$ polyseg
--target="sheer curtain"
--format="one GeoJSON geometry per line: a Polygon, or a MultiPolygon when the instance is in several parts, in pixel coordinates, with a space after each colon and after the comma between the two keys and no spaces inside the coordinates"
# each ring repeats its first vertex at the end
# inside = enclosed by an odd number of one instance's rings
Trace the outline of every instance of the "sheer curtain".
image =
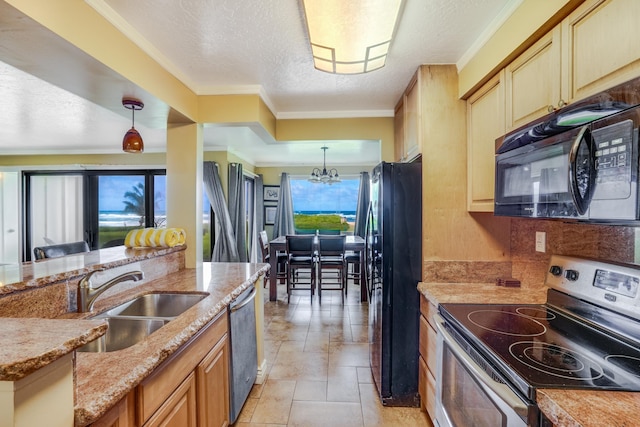
{"type": "Polygon", "coordinates": [[[236,245],[240,262],[247,262],[248,260],[246,225],[245,186],[243,172],[243,167],[241,163],[229,163],[229,213],[232,227],[235,237],[236,245]]]}
{"type": "Polygon", "coordinates": [[[220,231],[216,234],[211,261],[214,262],[239,262],[238,252],[234,233],[224,196],[216,162],[206,161],[203,166],[203,179],[205,190],[210,201],[212,209],[214,212],[217,225],[220,231]]]}
{"type": "Polygon", "coordinates": [[[262,262],[262,255],[261,248],[259,244],[258,235],[260,231],[265,229],[264,218],[263,183],[263,179],[262,175],[257,175],[254,179],[254,192],[255,190],[254,199],[254,220],[252,244],[249,261],[252,262],[262,262]]]}
{"type": "Polygon", "coordinates": [[[295,231],[293,217],[293,211],[291,191],[289,177],[288,173],[282,173],[280,189],[280,198],[277,205],[274,225],[273,230],[273,238],[290,234],[295,234],[295,231]]]}
{"type": "Polygon", "coordinates": [[[355,223],[354,230],[354,234],[365,238],[366,230],[366,222],[370,199],[370,181],[368,172],[360,172],[360,184],[359,188],[355,223]]]}

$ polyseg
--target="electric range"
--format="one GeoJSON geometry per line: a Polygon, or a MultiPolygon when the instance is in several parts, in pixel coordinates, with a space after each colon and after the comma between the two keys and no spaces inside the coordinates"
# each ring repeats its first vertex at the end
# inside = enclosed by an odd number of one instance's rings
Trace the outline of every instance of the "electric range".
{"type": "MultiPolygon", "coordinates": [[[[551,260],[545,284],[549,287],[546,304],[441,304],[438,310],[443,320],[440,331],[455,342],[448,345],[462,348],[475,367],[467,368],[471,378],[481,383],[480,391],[492,382],[513,392],[523,401],[513,405],[524,424],[503,418],[502,425],[545,425],[535,403],[537,388],[556,388],[640,391],[640,269],[636,266],[614,264],[593,260],[555,256],[551,260]],[[479,369],[485,374],[476,374],[479,369]]],[[[486,405],[477,405],[482,411],[472,409],[479,397],[465,398],[463,388],[447,384],[455,382],[447,378],[463,375],[455,371],[455,363],[464,364],[464,356],[453,358],[444,356],[449,346],[438,343],[438,380],[446,382],[444,388],[439,391],[440,402],[446,411],[447,402],[470,406],[466,413],[447,414],[448,422],[441,421],[439,425],[483,425],[478,414],[487,413],[486,405]],[[473,422],[464,424],[471,417],[473,422]]],[[[507,402],[514,398],[502,398],[507,402]]]]}

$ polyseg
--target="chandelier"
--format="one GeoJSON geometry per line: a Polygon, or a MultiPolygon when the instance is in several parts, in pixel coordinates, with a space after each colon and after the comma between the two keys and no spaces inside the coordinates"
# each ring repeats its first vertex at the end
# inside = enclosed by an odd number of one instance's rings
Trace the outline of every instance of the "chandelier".
{"type": "Polygon", "coordinates": [[[329,147],[324,146],[320,148],[323,150],[323,156],[324,158],[322,171],[318,168],[313,169],[309,178],[309,181],[315,183],[332,184],[340,181],[337,169],[333,168],[327,171],[326,166],[326,151],[329,147]]]}

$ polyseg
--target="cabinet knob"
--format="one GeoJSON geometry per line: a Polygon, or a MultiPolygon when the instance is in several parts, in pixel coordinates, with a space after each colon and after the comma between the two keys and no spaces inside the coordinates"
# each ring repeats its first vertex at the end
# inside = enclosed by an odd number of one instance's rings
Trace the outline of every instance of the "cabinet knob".
{"type": "Polygon", "coordinates": [[[548,105],[547,111],[550,113],[554,112],[555,111],[555,107],[552,105],[548,105]]]}
{"type": "Polygon", "coordinates": [[[560,99],[558,103],[558,108],[562,108],[566,106],[567,104],[564,100],[560,99]]]}

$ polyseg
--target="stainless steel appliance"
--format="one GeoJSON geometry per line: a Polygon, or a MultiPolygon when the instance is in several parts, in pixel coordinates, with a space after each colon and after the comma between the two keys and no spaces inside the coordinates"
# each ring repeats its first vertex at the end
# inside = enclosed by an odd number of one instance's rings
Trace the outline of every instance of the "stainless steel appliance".
{"type": "Polygon", "coordinates": [[[256,288],[252,286],[247,289],[230,304],[229,311],[230,357],[230,424],[235,422],[249,394],[257,376],[257,351],[256,324],[254,300],[256,295],[256,288]]]}
{"type": "Polygon", "coordinates": [[[367,270],[369,275],[370,296],[369,323],[370,363],[373,377],[383,405],[392,406],[419,406],[418,377],[419,295],[415,289],[421,278],[422,248],[422,229],[421,202],[422,184],[421,163],[382,163],[374,168],[371,179],[371,198],[366,235],[367,270]]]}
{"type": "Polygon", "coordinates": [[[536,389],[548,388],[593,389],[640,391],[640,267],[612,264],[591,260],[558,256],[552,256],[545,283],[549,287],[546,303],[541,305],[440,304],[437,324],[438,328],[436,420],[439,427],[492,426],[512,427],[519,426],[551,426],[536,406],[536,389]]]}
{"type": "Polygon", "coordinates": [[[639,220],[638,175],[638,130],[640,122],[640,80],[636,79],[553,113],[536,122],[521,128],[497,140],[495,195],[495,215],[571,219],[581,221],[608,223],[620,223],[635,222],[639,220]]]}

